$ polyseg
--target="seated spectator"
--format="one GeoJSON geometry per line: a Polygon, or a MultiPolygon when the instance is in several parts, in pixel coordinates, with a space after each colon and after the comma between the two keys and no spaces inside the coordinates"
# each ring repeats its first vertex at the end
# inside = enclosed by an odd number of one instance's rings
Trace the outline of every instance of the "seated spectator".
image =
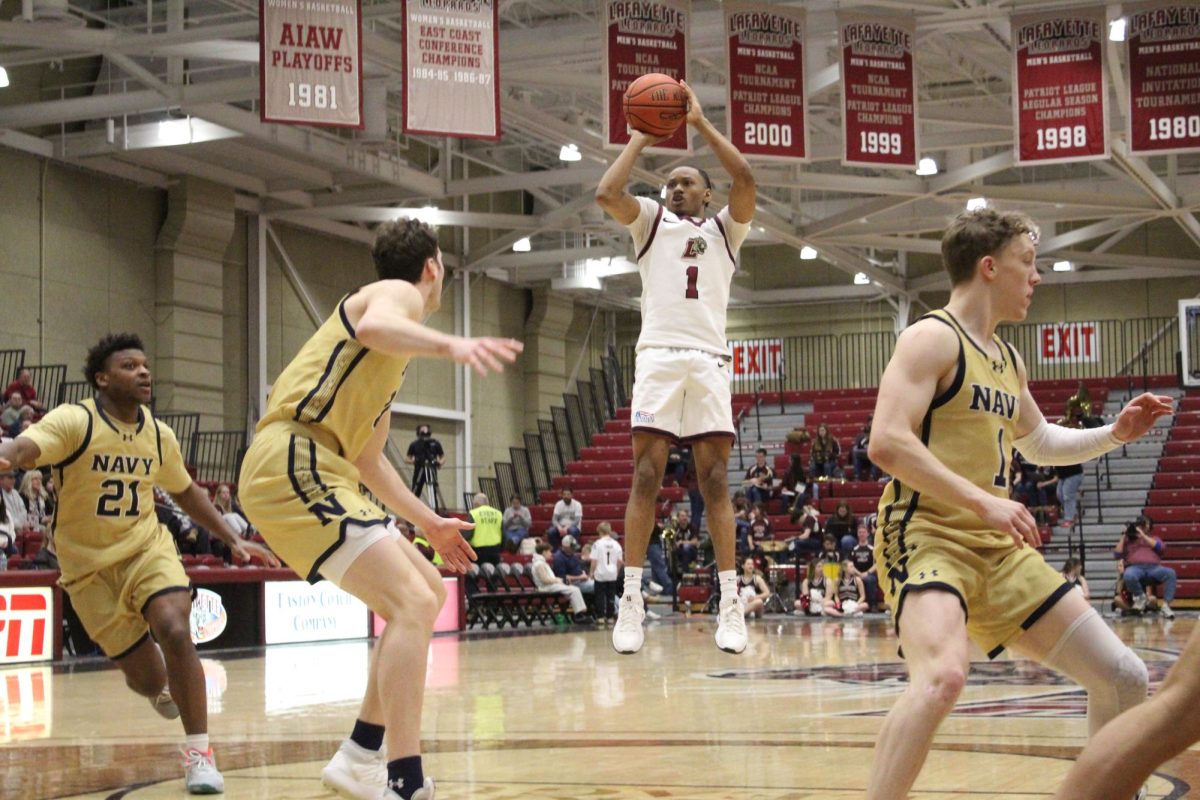
{"type": "Polygon", "coordinates": [[[1076,558],[1068,558],[1064,563],[1061,572],[1066,582],[1073,586],[1081,592],[1084,598],[1090,600],[1090,589],[1086,580],[1082,573],[1082,562],[1076,558]]]}
{"type": "Polygon", "coordinates": [[[864,524],[860,524],[857,529],[857,545],[850,551],[849,563],[852,570],[863,582],[865,603],[870,611],[876,611],[881,595],[879,587],[877,572],[868,526],[864,524]]]}
{"type": "Polygon", "coordinates": [[[820,555],[820,559],[825,568],[828,577],[834,578],[840,575],[841,557],[838,548],[838,543],[835,537],[827,533],[822,537],[822,549],[820,555]]]}
{"type": "Polygon", "coordinates": [[[767,463],[767,451],[763,448],[757,448],[755,456],[756,462],[748,468],[742,484],[745,489],[747,500],[754,505],[765,503],[771,495],[775,478],[774,471],[767,463]]]}
{"type": "Polygon", "coordinates": [[[840,446],[837,440],[830,434],[828,427],[824,424],[818,426],[817,435],[812,439],[811,452],[811,472],[813,477],[822,477],[831,478],[836,477],[838,460],[840,456],[840,446]]]}
{"type": "Polygon", "coordinates": [[[26,368],[21,368],[18,373],[17,378],[5,388],[3,400],[7,403],[12,395],[20,394],[23,400],[23,404],[28,406],[39,415],[45,413],[45,406],[38,400],[36,389],[33,384],[30,370],[26,368]]]}
{"type": "Polygon", "coordinates": [[[809,562],[805,578],[801,581],[800,594],[794,605],[796,614],[812,616],[825,615],[828,608],[836,607],[836,602],[832,593],[833,583],[828,580],[823,568],[823,561],[819,558],[814,558],[809,562]]]}
{"type": "Polygon", "coordinates": [[[675,536],[676,555],[675,559],[679,574],[686,573],[698,557],[701,541],[698,525],[692,521],[690,512],[687,508],[679,510],[673,524],[675,536]]]}
{"type": "Polygon", "coordinates": [[[665,472],[664,479],[673,481],[677,486],[682,486],[688,469],[689,451],[682,447],[672,444],[669,449],[665,472]]]}
{"type": "Polygon", "coordinates": [[[841,564],[841,572],[836,589],[836,602],[833,607],[826,610],[826,614],[833,616],[858,616],[862,614],[866,604],[866,595],[862,578],[855,574],[852,562],[848,559],[841,564]]]}
{"type": "Polygon", "coordinates": [[[52,543],[48,538],[42,545],[34,556],[31,562],[34,569],[59,571],[60,569],[58,558],[52,547],[52,543]]]}
{"type": "Polygon", "coordinates": [[[586,612],[586,605],[580,587],[567,584],[555,575],[546,558],[553,551],[549,543],[539,543],[536,547],[531,566],[531,572],[534,583],[540,591],[564,595],[568,598],[572,614],[572,621],[576,624],[592,624],[593,620],[586,612]]]}
{"type": "Polygon", "coordinates": [[[236,499],[233,495],[230,483],[220,483],[216,488],[213,499],[214,506],[218,509],[233,532],[241,538],[251,539],[255,531],[242,511],[236,499]]]}
{"type": "Polygon", "coordinates": [[[602,522],[597,527],[598,538],[593,545],[589,554],[589,573],[594,582],[594,596],[595,614],[598,619],[616,622],[618,609],[617,598],[620,592],[620,585],[618,579],[623,563],[623,549],[613,536],[611,525],[607,522],[602,522]]]}
{"type": "Polygon", "coordinates": [[[583,509],[579,501],[573,499],[571,488],[562,488],[560,499],[554,506],[552,524],[547,530],[547,535],[551,544],[556,548],[561,545],[562,538],[569,535],[577,538],[580,534],[583,518],[583,509]]]}
{"type": "Polygon", "coordinates": [[[553,555],[552,566],[554,574],[569,585],[578,586],[585,595],[591,595],[594,591],[594,583],[583,565],[583,561],[578,554],[578,543],[574,537],[568,536],[563,538],[561,548],[553,555]]]}
{"type": "Polygon", "coordinates": [[[4,503],[0,502],[0,553],[3,553],[6,559],[16,554],[17,550],[16,545],[16,530],[8,513],[7,507],[4,503]]]}
{"type": "Polygon", "coordinates": [[[18,435],[21,420],[29,417],[32,413],[32,408],[25,403],[24,398],[20,392],[10,394],[4,407],[0,414],[0,428],[6,436],[14,437],[18,435]]]}
{"type": "MultiPolygon", "coordinates": [[[[1114,590],[1114,594],[1110,607],[1113,612],[1119,611],[1122,616],[1141,613],[1134,610],[1134,599],[1124,581],[1124,565],[1123,561],[1117,561],[1117,579],[1114,590]]],[[[1143,586],[1146,599],[1145,614],[1159,611],[1159,601],[1155,595],[1152,587],[1148,585],[1143,586]]]]}
{"type": "Polygon", "coordinates": [[[869,418],[863,429],[853,442],[851,448],[851,457],[855,474],[855,479],[860,481],[875,480],[880,479],[880,471],[871,462],[868,455],[869,440],[871,431],[871,419],[869,418]]]}
{"type": "Polygon", "coordinates": [[[786,513],[794,515],[797,511],[809,499],[808,476],[804,469],[801,456],[793,453],[790,457],[789,466],[782,479],[780,490],[782,505],[782,510],[786,513]]]}
{"type": "Polygon", "coordinates": [[[47,532],[50,528],[54,512],[54,502],[49,493],[44,487],[44,479],[40,470],[34,469],[26,472],[22,477],[20,493],[25,507],[28,527],[39,532],[47,532]]]}
{"type": "Polygon", "coordinates": [[[745,557],[742,563],[742,569],[738,577],[738,594],[743,603],[745,616],[751,616],[762,617],[765,603],[770,593],[767,583],[757,568],[756,562],[753,557],[745,557]]]}
{"type": "Polygon", "coordinates": [[[690,506],[690,516],[697,526],[701,526],[703,522],[703,515],[705,507],[703,496],[699,488],[699,481],[694,460],[689,447],[687,451],[688,455],[686,463],[686,468],[682,484],[687,493],[690,506]]]}
{"type": "Polygon", "coordinates": [[[1165,547],[1160,539],[1149,535],[1154,524],[1148,517],[1142,515],[1129,525],[1114,549],[1114,556],[1124,562],[1124,581],[1133,599],[1133,609],[1140,613],[1146,609],[1147,601],[1143,586],[1147,580],[1162,585],[1163,594],[1160,612],[1169,619],[1175,616],[1169,605],[1174,600],[1176,584],[1176,574],[1174,570],[1163,565],[1161,557],[1165,547]]]}
{"type": "Polygon", "coordinates": [[[11,469],[0,473],[0,498],[6,507],[7,518],[10,522],[15,533],[27,530],[31,527],[26,509],[24,500],[16,489],[16,479],[15,472],[11,469]]]}
{"type": "Polygon", "coordinates": [[[1012,498],[1028,507],[1039,523],[1045,522],[1046,507],[1048,503],[1048,497],[1044,488],[1040,485],[1044,478],[1039,475],[1038,467],[1031,465],[1019,452],[1014,450],[1011,471],[1012,498]]]}
{"type": "Polygon", "coordinates": [[[532,524],[531,514],[528,508],[523,505],[519,495],[513,495],[510,506],[505,509],[502,522],[506,540],[515,546],[519,546],[521,541],[529,535],[529,530],[532,524]]]}
{"type": "Polygon", "coordinates": [[[222,543],[211,536],[207,530],[195,524],[178,505],[170,495],[156,486],[154,492],[156,514],[160,523],[166,526],[175,540],[180,555],[218,555],[225,550],[222,543]]]}
{"type": "Polygon", "coordinates": [[[856,532],[858,527],[858,520],[851,512],[848,500],[840,500],[826,524],[825,531],[827,535],[834,536],[838,542],[841,553],[848,554],[857,544],[856,532]]]}

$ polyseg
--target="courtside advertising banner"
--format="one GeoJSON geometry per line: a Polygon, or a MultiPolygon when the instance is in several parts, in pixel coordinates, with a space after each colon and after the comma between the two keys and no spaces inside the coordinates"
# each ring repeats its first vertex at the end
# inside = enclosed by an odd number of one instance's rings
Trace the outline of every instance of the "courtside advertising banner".
{"type": "Polygon", "coordinates": [[[880,166],[916,168],[918,159],[916,103],[913,54],[915,23],[912,17],[890,17],[883,15],[838,14],[838,21],[842,76],[843,163],[847,165],[880,166]]]}
{"type": "Polygon", "coordinates": [[[1200,0],[1165,2],[1160,1],[1127,7],[1127,81],[1130,93],[1127,140],[1133,153],[1148,155],[1200,150],[1200,0]]]}
{"type": "MultiPolygon", "coordinates": [[[[677,80],[686,80],[687,38],[691,9],[690,0],[601,0],[603,10],[602,21],[604,28],[606,89],[604,93],[606,129],[606,147],[623,147],[630,138],[623,110],[623,95],[629,84],[644,74],[661,73],[677,80]]],[[[656,146],[653,150],[690,151],[688,130],[685,122],[673,135],[656,146]]]]}
{"type": "Polygon", "coordinates": [[[260,0],[260,112],[262,120],[267,122],[362,128],[361,98],[362,94],[361,19],[361,0],[260,0]]]}
{"type": "Polygon", "coordinates": [[[404,129],[408,133],[494,140],[501,138],[500,114],[498,38],[498,0],[405,0],[403,51],[405,74],[403,86],[404,129]]]}
{"type": "Polygon", "coordinates": [[[1106,37],[1105,8],[1101,6],[1016,16],[1011,19],[1014,56],[1013,103],[1017,164],[1057,163],[1107,158],[1109,154],[1106,107],[1105,41],[1106,37]]]}
{"type": "Polygon", "coordinates": [[[805,12],[800,8],[774,7],[769,3],[723,2],[729,71],[726,83],[728,137],[743,155],[806,160],[806,99],[804,69],[804,50],[805,12]]]}

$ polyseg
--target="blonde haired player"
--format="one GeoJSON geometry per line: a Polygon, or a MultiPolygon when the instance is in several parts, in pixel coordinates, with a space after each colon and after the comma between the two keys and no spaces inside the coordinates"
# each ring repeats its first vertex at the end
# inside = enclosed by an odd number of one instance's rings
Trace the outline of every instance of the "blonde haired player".
{"type": "Polygon", "coordinates": [[[243,508],[251,522],[291,568],[310,581],[329,580],[360,599],[389,623],[373,651],[367,688],[353,732],[321,773],[324,783],[347,797],[374,800],[434,800],[434,782],[424,776],[420,754],[420,725],[428,647],[445,592],[439,572],[360,490],[360,482],[402,517],[417,526],[450,568],[462,572],[475,554],[459,532],[475,525],[437,515],[414,495],[382,452],[390,429],[391,405],[412,356],[442,357],[474,368],[482,375],[515,360],[522,344],[511,339],[465,338],[439,333],[420,322],[439,308],[445,267],[435,231],[415,219],[381,225],[372,253],[379,279],[347,295],[276,380],[255,438],[244,459],[241,476],[243,508]],[[385,780],[383,748],[385,736],[387,757],[385,780]]]}
{"type": "Polygon", "coordinates": [[[1070,676],[1087,690],[1089,730],[1094,733],[1109,719],[1146,698],[1147,670],[1139,658],[1124,645],[1078,592],[1032,548],[1040,544],[1036,523],[1026,507],[1009,499],[1008,474],[1014,445],[1031,464],[1080,464],[1141,436],[1171,408],[1169,398],[1146,394],[1133,399],[1110,425],[1087,431],[1048,425],[1029,391],[1025,366],[1013,348],[994,334],[998,323],[1024,320],[1040,277],[1036,265],[1037,229],[1025,215],[984,209],[960,214],[943,234],[942,255],[953,286],[948,304],[905,329],[881,380],[870,444],[869,460],[894,476],[881,497],[875,555],[881,585],[893,615],[911,681],[886,718],[877,743],[866,799],[897,800],[906,797],[924,762],[937,727],[957,702],[969,669],[969,640],[993,658],[1006,647],[1070,676]]]}
{"type": "Polygon", "coordinates": [[[62,574],[60,580],[89,635],[123,672],[129,689],[148,698],[157,712],[168,719],[181,716],[186,738],[182,748],[186,789],[193,794],[222,793],[224,784],[208,740],[206,687],[203,669],[190,635],[191,584],[182,566],[174,540],[156,518],[153,489],[156,485],[167,491],[189,516],[225,542],[238,562],[255,555],[274,567],[279,561],[261,546],[239,540],[203,491],[190,480],[174,431],[154,418],[149,406],[153,384],[142,342],[135,334],[116,334],[105,337],[89,351],[84,372],[96,395],[79,403],[59,406],[15,439],[0,444],[0,471],[14,464],[28,468],[49,464],[60,491],[53,535],[62,574]]]}
{"type": "Polygon", "coordinates": [[[629,142],[604,175],[596,191],[596,203],[631,232],[642,281],[642,325],[638,343],[632,406],[634,474],[625,516],[626,560],[624,587],[612,636],[613,647],[620,653],[633,654],[643,646],[645,610],[641,594],[642,571],[654,522],[655,505],[672,442],[690,443],[715,549],[721,593],[716,646],[732,654],[744,651],[747,641],[743,607],[738,598],[733,513],[728,491],[727,470],[732,441],[731,360],[725,330],[731,279],[736,269],[736,255],[747,234],[755,210],[756,190],[751,167],[736,149],[706,118],[692,90],[681,82],[690,99],[686,122],[702,135],[732,179],[728,205],[709,219],[704,212],[713,195],[707,174],[693,166],[676,167],[667,178],[665,206],[646,198],[634,198],[626,188],[633,165],[644,149],[662,140],[633,130],[629,142]]]}

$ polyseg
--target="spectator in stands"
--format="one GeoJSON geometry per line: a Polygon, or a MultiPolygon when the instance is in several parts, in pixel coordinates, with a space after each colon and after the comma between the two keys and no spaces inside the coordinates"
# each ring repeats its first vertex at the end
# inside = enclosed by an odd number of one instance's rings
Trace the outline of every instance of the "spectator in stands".
{"type": "Polygon", "coordinates": [[[1162,564],[1163,543],[1160,538],[1150,536],[1153,524],[1148,517],[1142,515],[1126,527],[1124,534],[1114,549],[1115,557],[1123,560],[1125,565],[1124,580],[1133,599],[1133,608],[1140,613],[1146,609],[1147,601],[1143,586],[1146,580],[1162,585],[1163,596],[1160,611],[1168,620],[1175,616],[1169,605],[1174,600],[1176,585],[1176,572],[1162,564]]]}
{"type": "Polygon", "coordinates": [[[742,482],[748,501],[753,504],[761,504],[767,501],[772,492],[775,477],[773,469],[767,463],[767,451],[761,447],[756,450],[755,456],[756,460],[754,464],[749,467],[742,482]]]}
{"type": "Polygon", "coordinates": [[[836,476],[837,465],[840,454],[840,444],[830,433],[827,425],[823,424],[818,425],[817,434],[813,439],[811,446],[811,472],[814,477],[821,477],[832,478],[836,476]]]}
{"type": "Polygon", "coordinates": [[[230,483],[223,482],[218,485],[214,493],[213,504],[222,515],[232,531],[241,538],[246,539],[252,538],[254,531],[233,494],[230,483]]]}
{"type": "Polygon", "coordinates": [[[547,529],[547,535],[551,544],[556,548],[561,544],[562,538],[569,535],[577,538],[580,534],[583,520],[583,508],[579,501],[573,499],[572,490],[566,487],[561,490],[560,500],[554,505],[552,525],[547,529]]]}
{"type": "MultiPolygon", "coordinates": [[[[47,538],[42,544],[38,551],[31,560],[31,564],[34,569],[59,571],[60,567],[58,558],[52,547],[52,540],[47,538]]],[[[64,592],[64,602],[66,600],[64,592]]]]}
{"type": "Polygon", "coordinates": [[[548,555],[553,551],[549,543],[538,543],[531,565],[531,573],[535,584],[540,591],[564,595],[568,598],[572,614],[572,621],[576,624],[586,625],[594,623],[592,619],[586,612],[586,605],[580,587],[568,585],[556,576],[547,560],[548,555]]]}
{"type": "Polygon", "coordinates": [[[860,523],[857,529],[857,543],[850,553],[848,562],[854,574],[861,578],[864,590],[864,599],[868,609],[873,612],[877,610],[880,594],[877,572],[868,526],[860,523]]]}
{"type": "Polygon", "coordinates": [[[11,469],[0,473],[0,497],[6,507],[8,519],[12,525],[14,532],[18,533],[31,528],[25,506],[24,501],[15,487],[16,483],[15,472],[11,469]]]}
{"type": "Polygon", "coordinates": [[[745,557],[742,563],[742,569],[738,577],[738,594],[743,603],[745,615],[761,617],[765,603],[770,593],[769,588],[753,557],[745,557]]]}
{"type": "Polygon", "coordinates": [[[654,525],[647,546],[647,559],[651,565],[650,574],[644,583],[654,583],[659,587],[656,592],[673,596],[675,591],[674,583],[670,575],[666,560],[662,536],[664,528],[664,523],[669,524],[669,518],[654,525]]]}
{"type": "Polygon", "coordinates": [[[569,585],[578,586],[585,596],[592,595],[594,591],[594,583],[578,554],[578,542],[574,537],[566,536],[562,541],[560,549],[553,555],[552,564],[552,569],[556,576],[569,585]]]}
{"type": "MultiPolygon", "coordinates": [[[[1141,613],[1134,610],[1134,599],[1127,586],[1124,579],[1124,561],[1117,561],[1117,579],[1114,590],[1114,594],[1111,604],[1111,610],[1120,612],[1122,616],[1141,613]]],[[[1151,586],[1144,585],[1144,593],[1147,601],[1144,611],[1148,613],[1159,611],[1159,601],[1155,595],[1151,586]]]]}
{"type": "Polygon", "coordinates": [[[528,508],[524,506],[519,495],[513,495],[511,499],[511,505],[505,509],[502,522],[506,540],[512,544],[515,550],[519,546],[521,541],[528,535],[532,522],[531,514],[528,508]]]}
{"type": "Polygon", "coordinates": [[[53,501],[43,485],[44,481],[43,476],[40,470],[35,469],[25,472],[22,478],[20,492],[25,508],[28,527],[39,532],[45,532],[49,529],[54,513],[53,501]]]}
{"type": "Polygon", "coordinates": [[[590,574],[594,582],[594,602],[596,618],[614,623],[617,616],[617,598],[620,592],[619,574],[623,564],[623,551],[620,544],[613,538],[611,525],[607,522],[601,522],[597,527],[598,538],[593,544],[589,554],[590,574]]]}
{"type": "MultiPolygon", "coordinates": [[[[789,466],[783,476],[780,489],[783,512],[794,516],[798,509],[802,507],[809,497],[808,478],[803,466],[802,456],[793,453],[790,457],[789,466]]],[[[795,522],[795,516],[791,521],[795,522]]]]}
{"type": "Polygon", "coordinates": [[[867,422],[860,434],[854,439],[851,449],[851,457],[855,474],[855,479],[860,481],[873,480],[878,480],[881,472],[869,461],[868,450],[871,427],[871,417],[867,422]]]}
{"type": "Polygon", "coordinates": [[[36,390],[33,384],[30,370],[26,368],[21,368],[18,373],[16,379],[7,386],[4,392],[4,401],[7,402],[12,395],[20,393],[25,404],[30,407],[38,414],[44,413],[46,409],[43,403],[39,402],[36,390]]]}
{"type": "Polygon", "coordinates": [[[840,571],[841,558],[838,547],[838,541],[833,535],[826,533],[822,539],[821,561],[825,564],[831,564],[835,565],[832,571],[836,573],[840,571]]]}
{"type": "Polygon", "coordinates": [[[1039,523],[1045,522],[1045,507],[1047,503],[1047,495],[1040,482],[1037,468],[1030,463],[1015,449],[1011,469],[1012,498],[1030,509],[1039,523]]]}
{"type": "Polygon", "coordinates": [[[484,492],[474,494],[470,516],[475,525],[474,530],[467,533],[467,537],[476,552],[478,563],[499,564],[503,533],[502,522],[504,514],[489,504],[489,499],[484,492]]]}
{"type": "Polygon", "coordinates": [[[6,559],[16,554],[16,531],[11,518],[8,513],[6,504],[0,501],[0,550],[4,555],[6,559]]]}
{"type": "Polygon", "coordinates": [[[682,484],[687,493],[689,501],[691,518],[697,526],[701,526],[703,522],[703,515],[705,507],[703,496],[699,488],[699,482],[694,460],[689,447],[686,468],[682,484]]]}
{"type": "Polygon", "coordinates": [[[193,522],[168,493],[156,486],[154,491],[155,503],[155,511],[160,523],[164,524],[172,534],[181,555],[217,555],[218,547],[223,551],[219,542],[214,542],[208,531],[193,522]]]}
{"type": "Polygon", "coordinates": [[[811,616],[822,615],[826,613],[826,608],[836,606],[835,601],[831,591],[833,582],[828,581],[823,568],[823,561],[819,558],[813,558],[808,564],[805,577],[801,583],[800,594],[794,605],[796,614],[803,614],[811,616]]]}
{"type": "Polygon", "coordinates": [[[1060,466],[1054,467],[1054,472],[1057,479],[1057,498],[1062,509],[1062,517],[1059,522],[1059,527],[1068,528],[1073,526],[1077,513],[1080,488],[1083,480],[1083,467],[1079,464],[1060,466]]]}
{"type": "Polygon", "coordinates": [[[672,481],[677,485],[682,485],[687,471],[690,454],[688,450],[680,446],[672,445],[669,449],[664,478],[672,481]]]}
{"type": "Polygon", "coordinates": [[[1082,563],[1080,559],[1076,558],[1068,558],[1064,563],[1061,572],[1066,582],[1079,590],[1083,595],[1085,599],[1090,599],[1090,589],[1086,579],[1082,573],[1082,563]]]}
{"type": "Polygon", "coordinates": [[[857,543],[856,533],[858,526],[858,519],[852,514],[848,500],[842,499],[837,504],[834,512],[827,522],[825,531],[827,535],[834,536],[838,542],[842,553],[849,554],[854,548],[857,543]]]}
{"type": "Polygon", "coordinates": [[[676,563],[680,575],[687,572],[698,557],[701,543],[699,527],[692,519],[690,511],[686,508],[678,510],[674,523],[676,550],[676,563]]]}
{"type": "Polygon", "coordinates": [[[24,418],[28,418],[33,410],[25,403],[20,391],[10,394],[3,409],[0,413],[0,427],[7,436],[14,437],[18,434],[20,421],[24,418]]]}
{"type": "Polygon", "coordinates": [[[860,616],[866,606],[866,594],[862,579],[855,573],[852,562],[848,559],[842,562],[839,577],[836,588],[836,605],[825,612],[831,616],[860,616]]]}

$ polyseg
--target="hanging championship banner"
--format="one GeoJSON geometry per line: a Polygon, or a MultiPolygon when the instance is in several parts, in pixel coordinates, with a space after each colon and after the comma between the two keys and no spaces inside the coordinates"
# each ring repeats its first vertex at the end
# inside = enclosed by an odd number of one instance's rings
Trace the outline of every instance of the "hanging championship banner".
{"type": "MultiPolygon", "coordinates": [[[[624,146],[630,139],[623,110],[623,95],[628,85],[642,75],[650,73],[662,73],[676,80],[686,80],[687,50],[687,35],[690,17],[690,0],[601,0],[603,10],[602,23],[604,27],[606,88],[604,95],[606,130],[606,147],[624,146]]],[[[690,152],[689,136],[685,122],[671,137],[657,145],[654,149],[690,152]]]]}
{"type": "Polygon", "coordinates": [[[403,59],[405,74],[403,85],[404,131],[409,133],[495,140],[500,138],[500,111],[498,45],[498,0],[407,0],[404,4],[403,59]]]}
{"type": "Polygon", "coordinates": [[[1014,51],[1013,104],[1017,164],[1053,163],[1107,158],[1109,154],[1106,107],[1105,37],[1105,8],[1096,6],[1012,17],[1012,34],[1014,51]]]}
{"type": "Polygon", "coordinates": [[[725,28],[729,69],[727,83],[727,119],[729,140],[745,155],[788,158],[806,160],[806,90],[804,72],[804,50],[805,12],[799,8],[776,7],[764,2],[724,2],[725,28]]]}
{"type": "Polygon", "coordinates": [[[847,165],[916,167],[918,159],[916,104],[913,53],[915,22],[911,17],[889,17],[881,15],[837,14],[841,55],[843,136],[844,142],[843,163],[847,165]]]}
{"type": "Polygon", "coordinates": [[[1175,153],[1200,149],[1200,0],[1178,0],[1167,4],[1160,1],[1126,8],[1128,15],[1127,40],[1128,44],[1127,79],[1130,94],[1127,137],[1131,152],[1138,154],[1175,153]]]}
{"type": "Polygon", "coordinates": [[[260,0],[260,115],[264,122],[287,123],[358,128],[363,128],[362,112],[361,0],[260,0]]]}

